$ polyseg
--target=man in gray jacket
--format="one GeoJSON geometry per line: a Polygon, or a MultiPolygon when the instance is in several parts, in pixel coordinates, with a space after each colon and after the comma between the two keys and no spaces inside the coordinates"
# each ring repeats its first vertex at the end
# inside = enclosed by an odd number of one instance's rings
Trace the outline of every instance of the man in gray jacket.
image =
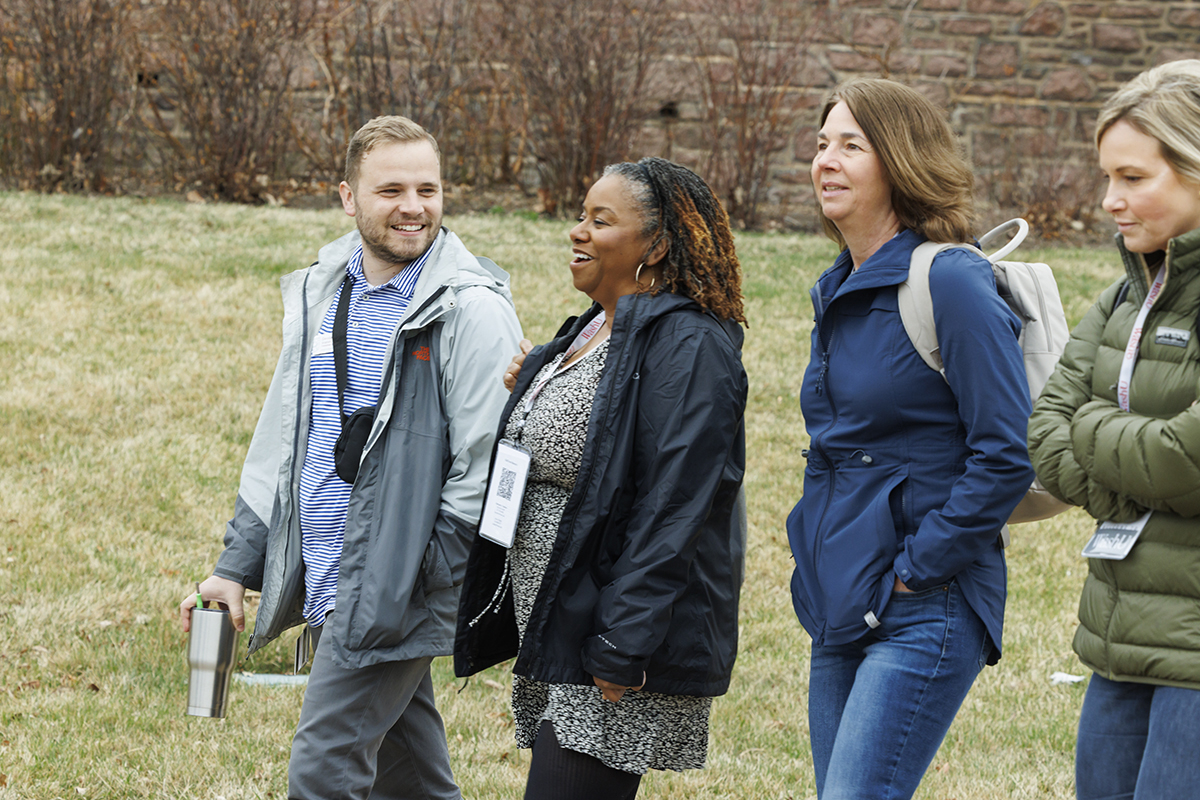
{"type": "MultiPolygon", "coordinates": [[[[460,798],[451,773],[443,724],[434,704],[430,667],[432,657],[451,654],[459,589],[482,500],[496,423],[507,396],[500,378],[521,337],[506,274],[486,259],[476,259],[442,223],[440,156],[434,137],[404,117],[379,117],[358,130],[349,146],[341,202],[358,229],[321,249],[316,264],[283,278],[283,348],[245,461],[236,505],[214,573],[199,587],[202,598],[228,607],[239,631],[244,627],[243,598],[246,588],[263,592],[248,650],[252,653],[293,625],[306,621],[315,653],[289,765],[289,798],[460,798]],[[357,459],[352,448],[335,462],[334,446],[354,411],[375,409],[361,429],[366,440],[357,459]]],[[[180,604],[183,628],[188,629],[194,594],[180,604]]]]}

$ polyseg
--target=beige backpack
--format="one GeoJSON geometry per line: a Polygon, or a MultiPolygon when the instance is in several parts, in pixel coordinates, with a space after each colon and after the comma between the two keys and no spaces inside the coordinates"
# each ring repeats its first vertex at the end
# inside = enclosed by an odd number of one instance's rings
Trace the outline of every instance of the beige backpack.
{"type": "MultiPolygon", "coordinates": [[[[929,274],[934,257],[943,250],[965,247],[991,262],[999,294],[1023,323],[1018,342],[1022,350],[1031,399],[1035,400],[1052,373],[1069,338],[1069,330],[1052,270],[1047,264],[1001,260],[1018,247],[1028,234],[1029,225],[1024,219],[1014,219],[1002,224],[980,238],[980,248],[967,244],[924,242],[912,254],[908,278],[898,289],[899,312],[909,338],[924,362],[945,377],[945,367],[940,356],[929,284],[929,274]],[[989,256],[984,250],[1002,241],[1011,231],[1013,238],[989,256]]],[[[1072,507],[1050,495],[1036,479],[1010,517],[1008,523],[1029,522],[1048,518],[1072,507]]],[[[1006,525],[1001,533],[1004,546],[1009,544],[1009,533],[1006,525]]]]}

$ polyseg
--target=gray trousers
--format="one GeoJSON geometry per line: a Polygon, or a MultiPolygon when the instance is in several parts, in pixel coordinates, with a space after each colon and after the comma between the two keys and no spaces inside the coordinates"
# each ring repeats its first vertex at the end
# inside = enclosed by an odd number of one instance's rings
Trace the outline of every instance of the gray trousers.
{"type": "Polygon", "coordinates": [[[314,657],[289,764],[289,798],[296,800],[371,799],[420,800],[462,800],[452,775],[444,726],[435,705],[429,658],[379,664],[358,669],[342,669],[331,662],[329,642],[322,646],[319,628],[312,628],[314,657]]]}

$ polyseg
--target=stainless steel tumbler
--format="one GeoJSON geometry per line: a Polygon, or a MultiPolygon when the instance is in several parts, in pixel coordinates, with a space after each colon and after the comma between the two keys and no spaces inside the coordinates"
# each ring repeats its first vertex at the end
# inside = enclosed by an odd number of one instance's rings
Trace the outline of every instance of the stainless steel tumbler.
{"type": "Polygon", "coordinates": [[[224,717],[235,659],[238,635],[228,611],[215,608],[208,609],[197,607],[192,609],[188,652],[190,672],[187,715],[206,717],[224,717]]]}

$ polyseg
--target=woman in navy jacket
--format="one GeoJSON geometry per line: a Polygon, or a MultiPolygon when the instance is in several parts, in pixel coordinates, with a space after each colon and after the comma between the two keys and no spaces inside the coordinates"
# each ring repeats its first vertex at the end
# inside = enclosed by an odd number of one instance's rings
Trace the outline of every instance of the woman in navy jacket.
{"type": "Polygon", "coordinates": [[[480,537],[470,553],[461,599],[455,655],[455,671],[463,677],[514,656],[513,710],[518,746],[533,748],[526,799],[632,799],[646,769],[685,769],[704,765],[710,699],[727,691],[736,652],[738,600],[743,574],[746,525],[742,486],[745,463],[743,414],[748,390],[740,355],[743,320],[739,268],[725,212],[704,182],[687,169],[658,158],[610,166],[587,194],[579,224],[571,230],[573,283],[595,302],[588,312],[566,323],[557,338],[527,354],[501,420],[498,440],[515,439],[532,452],[531,476],[511,551],[480,537]]]}
{"type": "Polygon", "coordinates": [[[945,377],[926,366],[910,342],[897,311],[897,286],[906,280],[912,251],[923,241],[970,242],[972,176],[939,110],[917,92],[889,80],[854,80],[837,88],[823,109],[812,176],[826,233],[844,248],[811,292],[816,322],[800,400],[810,438],[803,496],[788,519],[789,538],[796,565],[791,585],[796,614],[813,639],[808,717],[819,798],[910,798],[978,673],[1000,655],[1006,576],[999,531],[1034,478],[1024,444],[1030,403],[1018,341],[1019,322],[998,295],[989,263],[964,249],[944,250],[932,263],[930,286],[945,377]]]}

